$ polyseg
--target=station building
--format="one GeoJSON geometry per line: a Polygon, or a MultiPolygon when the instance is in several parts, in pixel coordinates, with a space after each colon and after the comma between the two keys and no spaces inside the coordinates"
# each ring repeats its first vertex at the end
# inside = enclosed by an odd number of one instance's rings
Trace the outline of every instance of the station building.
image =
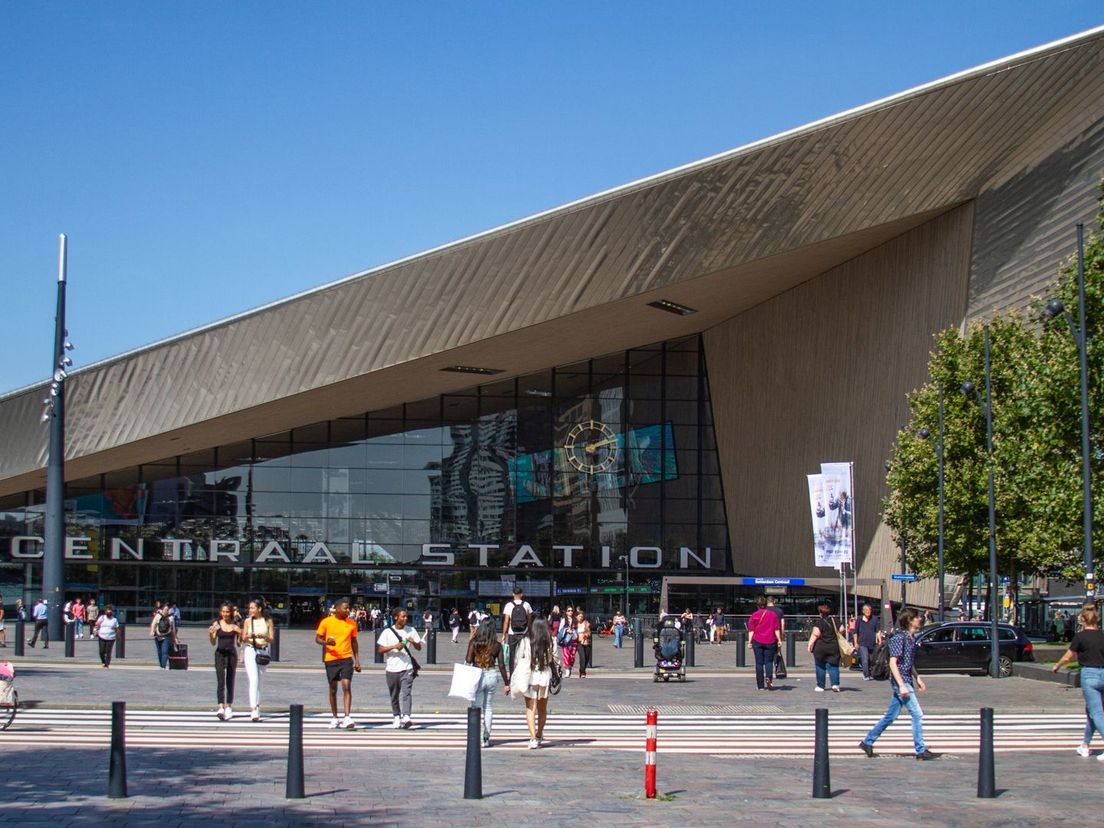
{"type": "MultiPolygon", "coordinates": [[[[66,379],[66,589],[142,613],[157,599],[175,599],[188,617],[207,618],[221,598],[263,593],[292,623],[311,622],[326,596],[354,595],[368,603],[440,609],[498,603],[518,580],[537,606],[576,603],[604,616],[627,601],[632,612],[655,612],[664,575],[701,575],[676,601],[739,610],[759,590],[755,578],[790,579],[785,601],[802,600],[801,580],[835,575],[814,566],[806,475],[827,461],[854,461],[856,566],[862,579],[885,579],[898,567],[898,552],[879,518],[889,446],[908,415],[906,394],[924,382],[934,333],[1008,307],[1023,307],[1051,281],[1072,247],[1074,223],[1093,220],[1104,157],[1104,30],[1099,29],[947,78],[788,132],[344,279],[80,369],[66,379]]],[[[0,396],[0,577],[5,603],[38,593],[41,576],[47,430],[39,421],[43,383],[0,396]]],[[[912,599],[934,605],[935,585],[928,583],[912,599]]]]}

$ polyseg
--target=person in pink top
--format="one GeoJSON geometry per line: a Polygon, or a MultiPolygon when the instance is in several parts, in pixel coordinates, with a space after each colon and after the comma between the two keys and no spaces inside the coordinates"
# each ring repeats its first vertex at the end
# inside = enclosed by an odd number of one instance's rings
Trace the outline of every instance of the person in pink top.
{"type": "Polygon", "coordinates": [[[752,614],[747,623],[747,627],[752,634],[749,641],[749,647],[754,651],[757,689],[773,690],[773,674],[775,659],[781,645],[782,630],[779,618],[776,613],[767,608],[767,598],[761,595],[757,599],[758,609],[752,614]]]}
{"type": "Polygon", "coordinates": [[[85,606],[82,601],[78,596],[72,603],[70,611],[73,619],[74,626],[74,638],[84,638],[85,612],[85,606]]]}

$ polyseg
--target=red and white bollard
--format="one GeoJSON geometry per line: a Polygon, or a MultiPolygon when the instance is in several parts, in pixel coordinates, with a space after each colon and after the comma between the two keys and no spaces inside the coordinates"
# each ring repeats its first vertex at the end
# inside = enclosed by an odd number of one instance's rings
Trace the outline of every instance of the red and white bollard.
{"type": "Polygon", "coordinates": [[[656,798],[656,761],[658,713],[655,709],[647,711],[645,774],[645,790],[646,798],[651,799],[656,798]]]}

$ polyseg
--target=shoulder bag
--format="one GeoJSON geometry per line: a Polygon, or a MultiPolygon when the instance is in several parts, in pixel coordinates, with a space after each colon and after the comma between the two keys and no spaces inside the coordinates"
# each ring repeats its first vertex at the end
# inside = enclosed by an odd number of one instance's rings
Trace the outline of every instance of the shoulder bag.
{"type": "Polygon", "coordinates": [[[255,654],[255,663],[259,666],[266,666],[270,664],[271,660],[271,655],[267,645],[260,648],[256,646],[256,636],[254,632],[254,619],[250,617],[250,637],[255,654]]]}
{"type": "Polygon", "coordinates": [[[416,679],[420,672],[421,666],[417,659],[416,659],[406,643],[393,625],[389,628],[394,633],[398,641],[402,642],[404,650],[412,661],[412,679],[416,679]]]}
{"type": "Polygon", "coordinates": [[[849,657],[854,653],[854,648],[850,641],[839,631],[839,626],[834,618],[830,621],[836,638],[841,655],[845,657],[849,657]]]}

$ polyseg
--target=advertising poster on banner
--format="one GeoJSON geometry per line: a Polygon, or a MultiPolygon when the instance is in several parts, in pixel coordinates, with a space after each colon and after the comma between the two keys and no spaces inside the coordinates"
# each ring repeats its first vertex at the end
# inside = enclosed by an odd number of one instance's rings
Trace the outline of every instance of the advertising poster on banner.
{"type": "Polygon", "coordinates": [[[832,561],[831,565],[838,569],[842,563],[853,564],[853,499],[852,462],[821,464],[821,474],[826,510],[825,541],[827,559],[832,561]]]}
{"type": "Polygon", "coordinates": [[[828,557],[826,539],[827,517],[822,474],[807,475],[808,481],[810,505],[812,519],[815,566],[836,566],[835,562],[828,557]]]}

